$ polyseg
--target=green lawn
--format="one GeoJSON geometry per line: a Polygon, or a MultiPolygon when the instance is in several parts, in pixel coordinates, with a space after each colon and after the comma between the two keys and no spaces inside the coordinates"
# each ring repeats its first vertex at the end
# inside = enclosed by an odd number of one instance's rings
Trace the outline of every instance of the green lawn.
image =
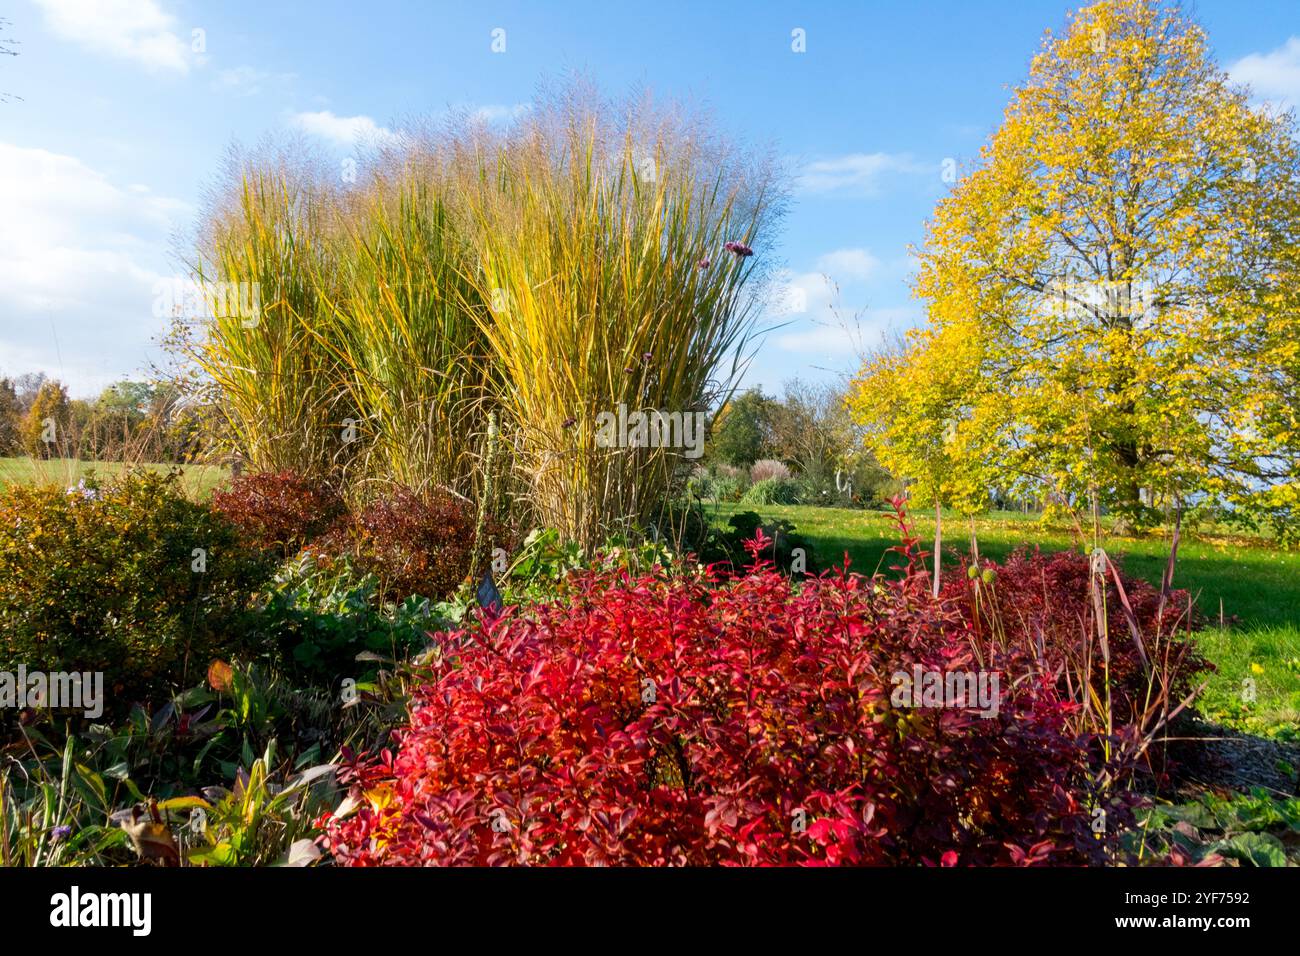
{"type": "MultiPolygon", "coordinates": [[[[1229,721],[1245,729],[1270,732],[1300,729],[1300,552],[1280,550],[1259,539],[1185,534],[1180,545],[1174,585],[1192,591],[1204,613],[1217,624],[1221,608],[1227,627],[1205,630],[1200,638],[1205,653],[1219,667],[1200,709],[1208,716],[1229,721]],[[1243,704],[1241,689],[1246,678],[1255,680],[1256,703],[1243,704]]],[[[786,518],[810,542],[822,567],[838,562],[847,553],[855,570],[870,573],[889,564],[885,552],[899,540],[892,516],[881,512],[807,506],[750,506],[722,503],[715,507],[715,519],[722,524],[733,513],[756,509],[766,518],[786,518]]],[[[1068,528],[1045,525],[1035,517],[1012,513],[994,513],[976,520],[976,531],[981,555],[999,560],[1020,545],[1055,551],[1080,546],[1068,528]]],[[[1168,558],[1168,536],[1111,537],[1102,544],[1128,572],[1158,584],[1168,558]]],[[[969,550],[970,529],[967,520],[945,517],[945,546],[964,553],[969,550]]],[[[916,531],[927,544],[933,539],[934,516],[914,515],[916,531]]]]}
{"type": "MultiPolygon", "coordinates": [[[[75,485],[79,479],[92,472],[101,476],[107,476],[133,466],[114,462],[98,462],[73,459],[35,459],[28,457],[0,458],[0,489],[12,483],[52,483],[68,486],[75,485]]],[[[198,497],[205,497],[228,477],[228,470],[220,466],[188,465],[183,467],[182,486],[198,497]]],[[[159,471],[165,471],[175,466],[160,464],[146,464],[139,466],[159,471]]]]}
{"type": "Polygon", "coordinates": [[[1207,716],[1243,729],[1268,734],[1279,733],[1291,739],[1300,740],[1300,629],[1293,625],[1246,625],[1222,630],[1215,628],[1202,632],[1198,637],[1202,650],[1218,669],[1198,709],[1207,716]],[[1254,682],[1256,701],[1249,704],[1242,699],[1246,679],[1254,682]]]}

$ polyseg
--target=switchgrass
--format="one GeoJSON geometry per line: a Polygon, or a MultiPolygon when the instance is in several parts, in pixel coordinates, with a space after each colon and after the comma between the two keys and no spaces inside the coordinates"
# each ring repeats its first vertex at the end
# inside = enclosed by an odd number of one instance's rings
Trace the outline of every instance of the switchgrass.
{"type": "Polygon", "coordinates": [[[704,411],[721,385],[713,376],[742,343],[750,324],[750,304],[741,294],[751,267],[722,248],[730,240],[750,241],[760,226],[762,202],[742,212],[738,195],[751,184],[730,178],[727,168],[705,169],[706,153],[665,135],[651,142],[629,133],[613,141],[595,114],[557,130],[536,124],[483,160],[487,188],[471,193],[470,206],[480,260],[468,277],[489,309],[475,311],[499,373],[497,399],[515,438],[517,472],[528,488],[538,522],[583,545],[592,545],[613,528],[639,526],[660,503],[683,462],[683,449],[597,444],[597,416],[625,408],[687,414],[704,411]]]}
{"type": "Polygon", "coordinates": [[[207,289],[253,284],[260,290],[260,317],[219,313],[188,351],[211,384],[211,398],[236,449],[256,468],[329,476],[355,496],[384,481],[475,497],[491,486],[523,505],[520,520],[551,526],[584,546],[645,522],[687,468],[684,447],[598,447],[595,428],[599,414],[649,410],[684,416],[705,410],[736,378],[751,330],[762,267],[723,246],[764,236],[781,209],[781,176],[769,162],[734,150],[688,114],[638,101],[617,107],[584,91],[568,89],[540,101],[515,127],[498,133],[468,121],[404,133],[379,150],[357,184],[333,182],[280,156],[240,160],[208,217],[197,274],[207,289]],[[489,415],[499,423],[500,469],[515,480],[498,484],[483,472],[489,415]]]}
{"type": "Polygon", "coordinates": [[[364,455],[357,467],[357,478],[391,479],[419,491],[436,485],[470,494],[478,476],[472,466],[478,441],[474,432],[488,391],[489,369],[474,313],[482,308],[471,285],[463,279],[470,253],[449,209],[434,187],[407,171],[392,197],[368,196],[361,214],[332,248],[328,260],[316,263],[316,282],[321,300],[320,314],[308,325],[313,347],[329,355],[347,406],[360,410],[364,455]],[[340,290],[336,298],[328,291],[336,282],[340,290]]]}
{"type": "Polygon", "coordinates": [[[314,334],[319,310],[319,265],[331,208],[327,191],[281,168],[245,169],[231,210],[223,207],[209,229],[210,246],[195,264],[195,276],[212,308],[205,335],[193,342],[189,354],[218,390],[215,408],[242,456],[264,470],[292,469],[308,475],[328,474],[344,448],[346,410],[340,403],[335,359],[314,334]],[[220,289],[241,286],[256,290],[257,311],[224,308],[220,289]]]}

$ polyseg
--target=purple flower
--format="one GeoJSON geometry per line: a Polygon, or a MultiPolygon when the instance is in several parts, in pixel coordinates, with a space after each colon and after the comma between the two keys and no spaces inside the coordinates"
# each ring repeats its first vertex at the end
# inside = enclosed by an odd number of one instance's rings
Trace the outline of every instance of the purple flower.
{"type": "Polygon", "coordinates": [[[566,429],[570,428],[576,424],[577,419],[573,417],[569,417],[564,420],[561,424],[562,428],[566,429]]]}
{"type": "Polygon", "coordinates": [[[51,832],[51,837],[54,842],[58,842],[67,838],[71,833],[72,828],[68,825],[60,825],[53,828],[51,832]]]}
{"type": "Polygon", "coordinates": [[[653,356],[652,352],[645,352],[642,357],[643,361],[648,363],[652,360],[653,356]]]}
{"type": "Polygon", "coordinates": [[[94,500],[98,498],[99,493],[95,488],[86,486],[84,478],[78,481],[77,485],[68,488],[67,493],[69,496],[78,495],[87,500],[94,500]]]}
{"type": "Polygon", "coordinates": [[[698,266],[701,270],[706,269],[711,265],[711,259],[706,257],[699,261],[698,266]]]}
{"type": "Polygon", "coordinates": [[[753,255],[753,250],[748,246],[743,243],[734,241],[728,241],[724,246],[725,250],[734,254],[739,258],[749,257],[753,255]]]}

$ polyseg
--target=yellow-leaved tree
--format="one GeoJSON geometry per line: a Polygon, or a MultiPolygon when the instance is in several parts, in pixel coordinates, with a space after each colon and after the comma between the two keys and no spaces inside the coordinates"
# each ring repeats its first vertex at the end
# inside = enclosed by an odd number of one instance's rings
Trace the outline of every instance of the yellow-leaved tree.
{"type": "Polygon", "coordinates": [[[850,386],[847,402],[854,417],[863,428],[866,443],[889,472],[907,478],[909,500],[935,508],[933,592],[937,597],[941,583],[942,508],[946,506],[971,517],[987,509],[990,487],[996,475],[981,451],[990,444],[989,419],[978,396],[985,383],[980,379],[982,340],[964,328],[937,326],[914,331],[900,347],[880,349],[850,386]]]}
{"type": "Polygon", "coordinates": [[[69,437],[67,433],[70,417],[70,405],[66,387],[56,381],[46,381],[40,387],[21,425],[21,439],[24,450],[34,458],[48,458],[59,457],[61,448],[66,455],[71,455],[69,437]]]}
{"type": "Polygon", "coordinates": [[[1049,34],[978,163],[938,205],[922,251],[915,293],[928,301],[928,325],[912,333],[900,354],[867,363],[851,402],[881,462],[928,488],[938,479],[963,486],[970,475],[992,476],[999,487],[1075,504],[1093,504],[1141,524],[1194,507],[1255,524],[1264,519],[1283,537],[1300,533],[1300,177],[1294,114],[1254,104],[1211,59],[1203,31],[1177,8],[1151,0],[1106,0],[1077,12],[1062,37],[1049,34]],[[958,438],[937,458],[932,450],[955,420],[958,438]]]}

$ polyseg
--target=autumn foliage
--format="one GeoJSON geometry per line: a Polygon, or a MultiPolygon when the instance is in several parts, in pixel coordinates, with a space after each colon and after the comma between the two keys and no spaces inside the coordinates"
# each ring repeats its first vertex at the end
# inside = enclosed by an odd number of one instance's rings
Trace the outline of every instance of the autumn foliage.
{"type": "Polygon", "coordinates": [[[476,547],[480,568],[486,568],[493,547],[508,543],[504,532],[490,519],[476,536],[477,513],[472,503],[441,489],[422,493],[394,484],[365,503],[351,507],[328,483],[287,470],[249,474],[233,479],[230,491],[214,491],[213,508],[235,526],[245,544],[288,558],[307,548],[321,564],[344,559],[364,573],[375,574],[380,599],[397,603],[411,595],[443,599],[455,592],[472,568],[476,547]]]}
{"type": "Polygon", "coordinates": [[[1081,699],[1085,696],[1077,685],[1086,674],[1094,701],[1101,701],[1109,691],[1114,719],[1122,726],[1138,727],[1150,722],[1142,717],[1149,708],[1175,707],[1196,689],[1197,677],[1212,668],[1186,635],[1201,627],[1205,621],[1186,590],[1171,588],[1162,602],[1160,589],[1146,581],[1096,566],[1092,557],[1074,550],[1050,553],[1021,548],[1011,554],[1002,565],[984,561],[979,574],[955,575],[944,588],[940,599],[959,610],[979,640],[1016,645],[1035,653],[1041,646],[1044,657],[1059,666],[1060,692],[1081,699]]]}
{"type": "Polygon", "coordinates": [[[0,671],[102,672],[110,708],[124,713],[136,700],[166,700],[174,690],[198,680],[213,656],[230,656],[251,650],[242,619],[250,596],[270,572],[263,554],[247,546],[223,517],[188,499],[179,488],[179,474],[140,470],[101,480],[91,475],[73,487],[13,485],[0,490],[0,671]]]}
{"type": "Polygon", "coordinates": [[[486,569],[494,542],[503,542],[502,532],[489,521],[476,542],[476,513],[472,504],[442,490],[421,494],[399,486],[348,515],[312,546],[321,558],[346,557],[363,572],[375,574],[383,599],[397,602],[411,595],[443,599],[453,593],[471,571],[477,546],[478,568],[486,569]]]}
{"type": "Polygon", "coordinates": [[[239,475],[232,479],[230,489],[213,491],[213,508],[235,526],[246,543],[276,553],[281,557],[290,557],[327,531],[347,510],[339,495],[323,483],[286,470],[239,475]]]}
{"type": "MultiPolygon", "coordinates": [[[[985,664],[1001,673],[1001,708],[990,718],[960,707],[909,708],[891,702],[892,674],[918,666],[943,672],[976,670],[980,638],[960,599],[931,600],[911,543],[902,580],[863,577],[841,569],[797,585],[756,557],[768,544],[760,535],[749,547],[756,560],[742,576],[719,580],[597,571],[582,575],[572,599],[482,619],[479,627],[447,635],[395,752],[354,761],[349,771],[356,811],[327,821],[327,842],[338,862],[353,865],[517,864],[546,865],[860,864],[973,865],[1098,862],[1114,851],[1114,838],[1130,818],[1125,804],[1093,791],[1098,750],[1070,730],[1077,708],[1053,681],[1065,652],[1052,628],[1040,661],[1015,642],[985,664]],[[1098,808],[1107,811],[1105,832],[1093,832],[1098,808]]],[[[1036,564],[1020,559],[1001,574],[1006,582],[1025,572],[1024,595],[1038,585],[1036,564]]]]}
{"type": "Polygon", "coordinates": [[[1091,502],[1140,526],[1158,523],[1166,512],[1186,508],[1270,528],[1282,539],[1300,536],[1300,430],[1296,429],[1299,271],[1295,237],[1300,229],[1300,151],[1294,114],[1260,106],[1214,61],[1205,32],[1179,6],[1154,0],[1103,0],[1080,9],[1061,33],[1049,33],[977,161],[954,170],[954,187],[937,204],[919,255],[915,294],[926,302],[927,318],[902,344],[867,361],[849,399],[871,451],[897,477],[914,480],[916,500],[978,511],[986,507],[990,488],[1086,507],[1091,502]]]}

